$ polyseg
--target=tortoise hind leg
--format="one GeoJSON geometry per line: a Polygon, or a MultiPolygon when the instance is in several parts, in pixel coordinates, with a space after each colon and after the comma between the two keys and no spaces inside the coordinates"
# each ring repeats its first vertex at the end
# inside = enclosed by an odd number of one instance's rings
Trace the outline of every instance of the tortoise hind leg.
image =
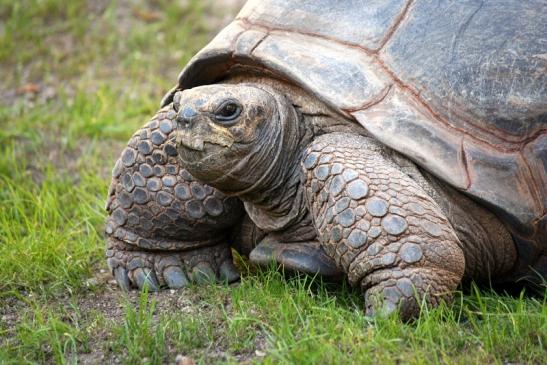
{"type": "Polygon", "coordinates": [[[142,288],[145,284],[154,291],[163,286],[174,288],[184,287],[189,281],[221,280],[228,281],[238,280],[238,273],[233,265],[229,243],[232,228],[240,222],[243,214],[242,204],[239,200],[227,197],[218,191],[195,180],[180,164],[174,142],[175,113],[170,105],[158,112],[152,120],[134,134],[115,165],[106,208],[109,214],[106,223],[107,245],[107,263],[120,286],[126,290],[135,287],[142,288]]]}
{"type": "Polygon", "coordinates": [[[367,137],[336,133],[320,137],[307,149],[303,164],[307,198],[320,241],[327,252],[346,273],[351,284],[360,285],[365,295],[367,314],[371,315],[380,312],[390,312],[397,309],[405,320],[419,315],[421,298],[434,307],[441,300],[449,300],[463,276],[465,261],[458,239],[452,227],[438,206],[426,192],[383,153],[383,149],[367,137]]]}
{"type": "Polygon", "coordinates": [[[276,262],[289,272],[295,272],[304,273],[312,275],[318,275],[327,280],[339,280],[343,273],[338,269],[335,263],[326,253],[318,241],[301,242],[291,243],[282,243],[271,237],[266,237],[249,255],[250,260],[254,263],[262,266],[266,266],[272,262],[276,262]]]}
{"type": "MultiPolygon", "coordinates": [[[[284,230],[271,232],[267,234],[255,227],[260,233],[256,242],[249,254],[250,261],[261,266],[267,266],[273,262],[278,263],[287,273],[303,273],[313,275],[318,275],[323,279],[330,281],[337,281],[341,279],[343,275],[332,258],[327,255],[321,245],[317,240],[316,233],[311,220],[309,213],[307,213],[303,220],[292,226],[284,230]]],[[[245,217],[254,225],[248,216],[245,217]]],[[[247,239],[242,239],[243,242],[250,241],[247,239]]]]}

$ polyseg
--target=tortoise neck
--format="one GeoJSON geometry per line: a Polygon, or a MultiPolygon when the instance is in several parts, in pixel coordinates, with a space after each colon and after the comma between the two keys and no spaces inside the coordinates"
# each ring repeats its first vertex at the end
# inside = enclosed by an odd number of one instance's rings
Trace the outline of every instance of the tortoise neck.
{"type": "Polygon", "coordinates": [[[300,180],[301,176],[300,167],[304,150],[309,144],[312,137],[301,114],[291,106],[292,118],[284,121],[284,133],[291,138],[284,139],[286,143],[277,145],[280,158],[275,159],[265,175],[261,184],[257,184],[255,188],[238,196],[244,201],[246,210],[255,224],[265,231],[278,231],[286,228],[301,221],[307,213],[307,206],[304,200],[304,194],[300,180]]]}
{"type": "Polygon", "coordinates": [[[259,189],[241,197],[244,202],[245,208],[250,217],[257,226],[263,230],[269,232],[282,230],[297,223],[303,219],[307,212],[307,208],[304,198],[304,194],[302,186],[300,182],[300,163],[298,159],[291,161],[283,175],[279,175],[273,186],[259,189]]]}

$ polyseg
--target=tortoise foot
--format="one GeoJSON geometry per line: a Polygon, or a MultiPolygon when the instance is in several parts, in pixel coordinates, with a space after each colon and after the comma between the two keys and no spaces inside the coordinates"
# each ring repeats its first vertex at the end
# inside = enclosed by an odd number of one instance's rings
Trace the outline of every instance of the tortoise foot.
{"type": "Polygon", "coordinates": [[[453,273],[436,268],[392,268],[375,271],[369,275],[360,283],[365,295],[366,316],[387,316],[397,312],[402,320],[409,320],[418,316],[423,306],[435,307],[442,301],[449,301],[454,288],[446,283],[446,279],[454,276],[453,273]]]}
{"type": "Polygon", "coordinates": [[[141,289],[147,286],[150,291],[157,291],[162,288],[179,289],[193,283],[199,284],[217,282],[235,282],[240,278],[232,260],[231,249],[227,244],[208,247],[204,247],[186,251],[166,251],[162,252],[141,250],[137,247],[126,244],[113,238],[109,238],[109,246],[106,253],[108,266],[121,289],[127,291],[133,288],[141,289]]]}

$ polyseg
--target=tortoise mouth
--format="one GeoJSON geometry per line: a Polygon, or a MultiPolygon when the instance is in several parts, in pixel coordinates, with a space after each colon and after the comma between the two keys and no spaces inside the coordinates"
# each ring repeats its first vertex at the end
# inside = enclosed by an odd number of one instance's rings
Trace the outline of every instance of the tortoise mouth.
{"type": "Polygon", "coordinates": [[[220,146],[216,144],[201,140],[181,142],[177,144],[179,155],[182,161],[188,169],[193,169],[194,164],[200,168],[210,169],[215,162],[219,162],[219,160],[223,158],[223,155],[226,151],[226,147],[220,146]]]}
{"type": "Polygon", "coordinates": [[[203,151],[206,143],[212,145],[216,145],[229,148],[234,143],[233,139],[228,138],[221,134],[216,133],[212,133],[200,135],[202,133],[196,134],[184,129],[178,129],[176,137],[176,141],[177,145],[185,147],[194,150],[199,151],[203,151]]]}
{"type": "Polygon", "coordinates": [[[189,138],[185,136],[183,138],[180,133],[177,137],[177,145],[181,148],[185,148],[190,149],[196,151],[204,151],[204,142],[202,139],[196,138],[189,138]]]}
{"type": "Polygon", "coordinates": [[[230,147],[225,146],[196,137],[188,138],[177,138],[177,148],[179,157],[187,170],[195,177],[205,183],[211,183],[223,175],[226,169],[230,164],[227,157],[230,147]]]}

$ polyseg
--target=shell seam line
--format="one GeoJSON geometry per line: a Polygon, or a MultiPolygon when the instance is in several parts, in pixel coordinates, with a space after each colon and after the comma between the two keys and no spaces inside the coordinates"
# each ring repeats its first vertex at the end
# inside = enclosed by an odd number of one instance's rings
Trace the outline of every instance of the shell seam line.
{"type": "Polygon", "coordinates": [[[388,42],[404,20],[409,11],[410,8],[414,1],[413,0],[409,0],[403,9],[397,17],[393,24],[391,25],[383,39],[380,41],[380,45],[379,46],[375,51],[375,52],[379,52],[388,42]]]}
{"type": "Polygon", "coordinates": [[[256,48],[258,48],[263,41],[269,36],[269,31],[267,31],[261,38],[251,49],[249,52],[249,55],[252,56],[256,48]]]}
{"type": "MultiPolygon", "coordinates": [[[[235,63],[234,56],[235,47],[239,39],[243,34],[249,30],[249,25],[243,22],[242,21],[243,24],[242,28],[245,28],[238,33],[237,34],[231,42],[230,46],[229,50],[230,48],[231,53],[230,58],[232,62],[232,64],[235,63]]],[[[231,65],[227,68],[229,68],[233,65],[231,65]]]]}
{"type": "Polygon", "coordinates": [[[461,160],[462,160],[463,169],[465,173],[467,182],[465,189],[466,191],[470,188],[472,183],[469,171],[468,164],[467,155],[464,146],[464,142],[465,136],[462,136],[460,143],[461,160]]]}
{"type": "Polygon", "coordinates": [[[393,84],[391,84],[384,87],[384,89],[380,91],[376,97],[355,108],[351,108],[341,109],[345,112],[349,114],[353,115],[353,113],[367,109],[372,107],[380,103],[387,97],[391,90],[393,86],[393,84]]]}
{"type": "Polygon", "coordinates": [[[527,184],[530,190],[530,192],[536,204],[534,204],[541,212],[545,211],[545,207],[543,205],[543,201],[541,192],[536,188],[536,179],[535,179],[530,166],[526,158],[523,156],[521,151],[519,151],[518,156],[521,160],[525,167],[524,171],[528,176],[528,181],[532,181],[532,184],[527,184]]]}
{"type": "Polygon", "coordinates": [[[331,41],[348,47],[357,49],[372,57],[377,64],[387,75],[391,79],[404,90],[407,90],[412,96],[415,99],[427,109],[432,115],[437,120],[448,127],[470,136],[473,139],[486,144],[497,149],[507,152],[508,151],[512,152],[520,150],[538,134],[544,130],[542,130],[530,137],[516,142],[509,140],[505,137],[498,135],[471,122],[462,118],[463,121],[469,124],[473,127],[487,135],[492,136],[506,143],[514,145],[519,145],[515,148],[501,148],[485,140],[469,134],[465,131],[453,125],[447,121],[436,112],[433,109],[429,104],[422,99],[418,92],[398,78],[395,74],[383,61],[379,56],[377,51],[365,47],[357,44],[340,40],[336,38],[322,35],[315,33],[302,31],[292,28],[284,28],[274,27],[259,23],[253,22],[245,18],[236,18],[236,20],[248,26],[253,26],[264,29],[270,34],[274,31],[293,33],[309,36],[315,38],[331,41]]]}
{"type": "Polygon", "coordinates": [[[304,31],[291,27],[283,28],[272,26],[265,24],[254,22],[246,18],[236,18],[235,21],[239,21],[249,27],[253,26],[265,29],[269,33],[273,31],[293,33],[305,35],[315,38],[325,39],[331,41],[351,47],[357,48],[369,55],[375,53],[374,49],[370,49],[355,43],[342,41],[336,38],[311,32],[304,31]]]}

